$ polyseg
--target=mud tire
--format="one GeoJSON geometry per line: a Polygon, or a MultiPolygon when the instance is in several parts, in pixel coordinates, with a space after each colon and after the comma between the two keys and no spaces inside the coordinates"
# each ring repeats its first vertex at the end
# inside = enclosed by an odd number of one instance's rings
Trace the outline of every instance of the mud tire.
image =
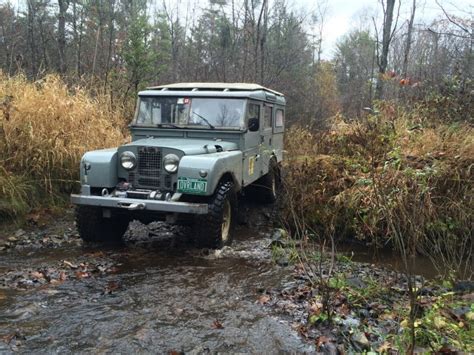
{"type": "Polygon", "coordinates": [[[197,231],[197,235],[196,242],[199,247],[214,249],[219,249],[227,245],[231,245],[233,237],[234,228],[237,217],[237,200],[234,188],[234,183],[231,181],[222,181],[218,185],[214,194],[208,201],[209,211],[207,215],[197,217],[196,227],[197,231]],[[228,226],[224,227],[224,223],[228,223],[228,226]]]}
{"type": "Polygon", "coordinates": [[[104,218],[102,215],[102,209],[100,208],[87,206],[77,206],[75,210],[75,216],[76,226],[80,236],[84,242],[101,243],[120,242],[128,227],[129,223],[129,219],[125,216],[119,215],[121,216],[114,215],[110,218],[104,218]]]}
{"type": "Polygon", "coordinates": [[[259,202],[265,204],[272,204],[276,202],[278,195],[281,183],[280,178],[280,170],[278,165],[274,159],[269,160],[269,169],[268,173],[255,182],[256,194],[259,202]]]}

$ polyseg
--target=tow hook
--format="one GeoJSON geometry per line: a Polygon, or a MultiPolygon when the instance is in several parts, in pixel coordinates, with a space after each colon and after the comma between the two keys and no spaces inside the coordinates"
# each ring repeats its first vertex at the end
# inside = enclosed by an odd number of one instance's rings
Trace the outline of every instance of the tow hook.
{"type": "Polygon", "coordinates": [[[130,210],[141,210],[145,209],[145,204],[143,203],[132,203],[122,202],[118,202],[117,206],[121,208],[124,208],[130,210]]]}

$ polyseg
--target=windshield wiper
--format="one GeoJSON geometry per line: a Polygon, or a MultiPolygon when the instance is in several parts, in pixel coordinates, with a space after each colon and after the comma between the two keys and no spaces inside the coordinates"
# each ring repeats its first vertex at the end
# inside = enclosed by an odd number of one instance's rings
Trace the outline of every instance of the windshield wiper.
{"type": "Polygon", "coordinates": [[[206,123],[208,124],[211,129],[215,129],[215,127],[204,117],[193,111],[191,112],[196,115],[200,118],[206,123]]]}
{"type": "Polygon", "coordinates": [[[167,127],[182,129],[184,127],[171,123],[158,123],[160,124],[156,124],[156,127],[162,128],[167,127]]]}

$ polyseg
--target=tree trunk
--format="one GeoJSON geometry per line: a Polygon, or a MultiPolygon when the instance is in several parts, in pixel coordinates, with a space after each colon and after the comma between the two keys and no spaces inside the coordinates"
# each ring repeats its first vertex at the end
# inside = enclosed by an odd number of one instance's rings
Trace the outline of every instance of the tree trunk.
{"type": "Polygon", "coordinates": [[[114,32],[115,10],[115,0],[111,0],[109,4],[110,5],[109,10],[109,23],[108,27],[109,32],[108,45],[108,49],[106,63],[106,70],[104,83],[104,87],[106,87],[107,86],[108,76],[110,69],[110,63],[112,55],[113,42],[114,36],[114,32]]]}
{"type": "Polygon", "coordinates": [[[392,29],[393,15],[395,4],[395,0],[386,0],[387,6],[384,12],[383,30],[382,41],[382,52],[378,62],[379,66],[379,76],[377,82],[375,96],[376,99],[381,99],[383,95],[383,76],[386,71],[388,63],[388,56],[390,44],[392,37],[392,29]]]}
{"type": "Polygon", "coordinates": [[[65,17],[66,13],[69,3],[67,0],[58,0],[59,11],[58,20],[58,37],[57,42],[58,40],[59,58],[59,72],[63,74],[66,72],[66,67],[65,48],[66,44],[65,27],[65,17]]]}
{"type": "Polygon", "coordinates": [[[402,73],[403,77],[406,78],[407,76],[408,68],[408,64],[410,49],[411,49],[412,35],[414,22],[416,7],[416,0],[413,0],[413,3],[411,15],[408,25],[407,34],[407,38],[405,48],[402,73]]]}
{"type": "Polygon", "coordinates": [[[34,35],[34,30],[35,14],[36,16],[35,9],[35,5],[33,0],[28,0],[27,5],[28,12],[27,13],[27,40],[28,46],[30,53],[31,69],[33,77],[35,77],[37,73],[37,50],[36,43],[34,35]]]}

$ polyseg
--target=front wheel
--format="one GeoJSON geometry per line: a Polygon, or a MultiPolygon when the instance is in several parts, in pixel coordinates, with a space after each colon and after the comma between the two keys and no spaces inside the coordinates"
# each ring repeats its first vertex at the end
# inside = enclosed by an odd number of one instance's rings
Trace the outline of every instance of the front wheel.
{"type": "Polygon", "coordinates": [[[214,194],[209,201],[209,211],[207,215],[203,217],[199,217],[197,221],[197,241],[200,246],[215,249],[221,248],[232,243],[232,239],[236,216],[236,207],[237,201],[234,189],[234,185],[232,181],[220,182],[214,194]]]}
{"type": "Polygon", "coordinates": [[[104,218],[102,209],[97,207],[89,206],[77,206],[75,210],[75,216],[76,226],[80,236],[85,242],[116,242],[121,240],[128,227],[129,219],[125,216],[115,216],[113,215],[109,218],[104,218]]]}

